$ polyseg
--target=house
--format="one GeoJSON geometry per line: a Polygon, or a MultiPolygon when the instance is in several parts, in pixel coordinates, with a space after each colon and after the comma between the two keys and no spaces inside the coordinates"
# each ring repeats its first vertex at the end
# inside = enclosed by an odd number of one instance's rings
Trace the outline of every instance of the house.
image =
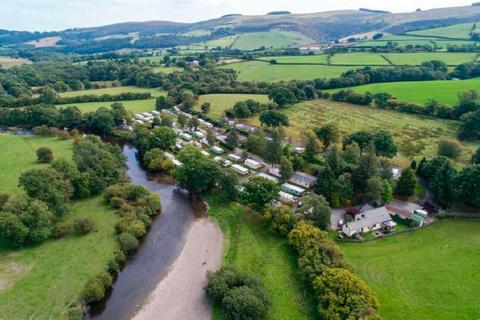
{"type": "Polygon", "coordinates": [[[212,146],[211,149],[212,152],[216,154],[223,154],[224,152],[225,151],[221,148],[216,146],[212,146]]]}
{"type": "Polygon", "coordinates": [[[279,179],[275,177],[265,173],[259,173],[255,176],[260,177],[261,177],[273,182],[277,184],[279,183],[279,179]]]}
{"type": "Polygon", "coordinates": [[[252,159],[246,159],[244,162],[245,166],[246,166],[251,169],[256,170],[257,170],[263,167],[264,166],[260,163],[252,159]]]}
{"type": "Polygon", "coordinates": [[[236,162],[240,162],[242,159],[243,158],[235,154],[230,154],[227,156],[231,161],[236,162]]]}
{"type": "Polygon", "coordinates": [[[295,196],[300,197],[305,193],[305,189],[304,189],[288,183],[285,183],[281,185],[281,190],[287,193],[291,194],[295,196]]]}
{"type": "Polygon", "coordinates": [[[346,236],[351,237],[357,234],[362,234],[381,229],[392,229],[395,227],[396,223],[392,221],[392,219],[386,207],[385,206],[373,209],[366,211],[361,212],[355,216],[355,221],[347,223],[343,226],[342,231],[346,236]]]}
{"type": "Polygon", "coordinates": [[[280,202],[287,204],[289,204],[296,203],[298,200],[298,198],[290,194],[283,191],[280,191],[279,194],[279,198],[280,202]]]}
{"type": "Polygon", "coordinates": [[[413,213],[412,211],[396,207],[397,206],[387,205],[385,206],[389,214],[394,217],[397,217],[403,220],[411,220],[413,215],[413,213]]]}
{"type": "Polygon", "coordinates": [[[238,164],[234,164],[233,166],[232,164],[232,169],[237,173],[241,175],[247,175],[249,172],[250,171],[246,168],[238,164]]]}
{"type": "Polygon", "coordinates": [[[302,172],[295,172],[289,180],[290,183],[300,186],[303,188],[308,189],[312,188],[315,185],[316,181],[316,177],[307,174],[302,172]]]}

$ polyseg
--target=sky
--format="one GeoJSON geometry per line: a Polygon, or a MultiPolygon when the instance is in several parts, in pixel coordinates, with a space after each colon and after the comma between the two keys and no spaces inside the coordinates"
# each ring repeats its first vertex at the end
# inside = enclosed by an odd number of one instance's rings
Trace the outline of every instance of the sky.
{"type": "Polygon", "coordinates": [[[271,11],[282,10],[287,10],[293,13],[307,13],[334,10],[366,8],[386,10],[394,12],[409,12],[419,8],[423,10],[431,8],[447,7],[468,5],[477,0],[403,0],[399,1],[385,0],[254,0],[0,0],[0,29],[38,31],[56,31],[71,28],[98,26],[121,22],[132,21],[164,20],[182,22],[195,22],[219,17],[226,14],[236,13],[247,14],[264,14],[271,11]]]}

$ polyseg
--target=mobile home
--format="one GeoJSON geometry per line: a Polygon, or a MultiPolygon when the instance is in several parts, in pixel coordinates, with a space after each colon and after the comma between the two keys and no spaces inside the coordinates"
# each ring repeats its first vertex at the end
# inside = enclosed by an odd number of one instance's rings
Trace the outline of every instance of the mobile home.
{"type": "Polygon", "coordinates": [[[246,168],[240,165],[236,164],[234,164],[233,166],[232,164],[232,169],[237,173],[241,175],[247,175],[249,172],[250,171],[246,168]]]}
{"type": "Polygon", "coordinates": [[[304,189],[288,183],[285,183],[281,185],[281,190],[287,193],[291,194],[295,196],[300,197],[305,193],[305,189],[304,189]]]}

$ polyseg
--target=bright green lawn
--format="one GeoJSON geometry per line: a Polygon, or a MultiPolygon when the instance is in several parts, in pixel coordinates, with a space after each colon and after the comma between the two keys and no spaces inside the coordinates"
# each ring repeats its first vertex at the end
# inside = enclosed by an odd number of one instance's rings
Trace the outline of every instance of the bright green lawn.
{"type": "Polygon", "coordinates": [[[419,65],[426,61],[435,60],[439,60],[444,62],[448,65],[458,65],[467,62],[475,61],[476,53],[459,53],[437,52],[420,52],[418,53],[387,53],[383,55],[394,64],[397,65],[419,65]]]}
{"type": "Polygon", "coordinates": [[[88,90],[72,91],[64,92],[59,94],[60,97],[73,97],[85,95],[104,95],[102,94],[116,95],[124,93],[145,93],[149,92],[153,97],[157,97],[165,94],[165,92],[158,89],[148,88],[143,88],[132,86],[121,86],[119,87],[105,88],[88,90]]]}
{"type": "Polygon", "coordinates": [[[257,59],[260,60],[270,62],[272,59],[277,61],[278,64],[327,64],[327,55],[305,55],[301,56],[280,56],[268,57],[264,57],[257,59]]]}
{"type": "Polygon", "coordinates": [[[473,23],[465,23],[461,24],[458,24],[446,27],[435,28],[417,31],[409,32],[410,35],[435,36],[452,38],[469,40],[470,36],[469,35],[473,27],[473,23]]]}
{"type": "MultiPolygon", "coordinates": [[[[18,250],[7,249],[0,244],[0,319],[59,319],[64,318],[68,303],[77,300],[86,282],[90,277],[104,269],[108,261],[113,257],[113,253],[118,247],[114,233],[114,226],[118,219],[115,213],[104,206],[99,198],[93,198],[71,203],[71,211],[66,219],[70,222],[79,217],[90,217],[95,220],[95,231],[85,236],[69,236],[61,239],[48,241],[39,246],[18,250]]],[[[29,137],[2,135],[0,139],[0,192],[17,193],[22,192],[17,186],[18,178],[22,172],[34,168],[47,166],[36,162],[35,150],[39,147],[46,146],[52,149],[56,158],[71,158],[72,150],[72,140],[59,140],[55,138],[29,137]]]]}
{"type": "MultiPolygon", "coordinates": [[[[433,47],[433,43],[429,40],[420,39],[418,40],[407,40],[397,41],[398,45],[398,47],[404,47],[410,45],[416,46],[419,45],[425,46],[423,45],[428,45],[433,47]]],[[[380,40],[371,40],[369,41],[364,41],[360,42],[355,46],[384,47],[388,45],[388,41],[380,40]]]]}
{"type": "MultiPolygon", "coordinates": [[[[423,104],[431,99],[435,99],[449,105],[453,106],[458,104],[458,93],[463,91],[480,89],[480,78],[464,80],[425,81],[413,82],[400,82],[386,83],[370,84],[351,88],[355,91],[363,93],[368,91],[374,93],[385,92],[389,93],[400,100],[414,102],[423,104]]],[[[333,92],[338,90],[329,90],[333,92]]]]}
{"type": "Polygon", "coordinates": [[[41,147],[51,147],[55,158],[70,158],[72,151],[72,140],[60,140],[57,138],[45,138],[36,136],[30,137],[7,135],[0,135],[0,169],[0,192],[13,193],[21,191],[17,186],[18,182],[18,178],[23,171],[46,166],[45,164],[41,164],[36,161],[36,150],[41,147]]]}
{"type": "MultiPolygon", "coordinates": [[[[155,105],[156,99],[145,99],[143,100],[135,100],[117,101],[123,104],[126,109],[134,113],[140,113],[155,110],[155,105]]],[[[77,106],[82,112],[88,112],[95,111],[101,107],[105,107],[109,108],[114,102],[90,102],[88,103],[78,103],[62,105],[57,105],[57,107],[77,106]]]]}
{"type": "Polygon", "coordinates": [[[478,292],[480,292],[480,272],[478,272],[480,263],[480,222],[473,221],[444,220],[430,227],[413,233],[361,244],[342,244],[341,247],[347,259],[355,267],[355,273],[365,280],[378,294],[380,303],[380,314],[387,320],[433,319],[444,320],[480,319],[480,305],[478,301],[478,292]]]}
{"type": "Polygon", "coordinates": [[[235,35],[231,35],[233,36],[228,36],[223,38],[207,41],[208,42],[204,42],[197,44],[200,46],[206,46],[210,48],[217,48],[215,47],[227,48],[231,46],[237,38],[239,36],[235,35]]]}
{"type": "MultiPolygon", "coordinates": [[[[297,265],[295,254],[285,238],[276,235],[269,231],[266,224],[259,215],[248,212],[242,207],[234,203],[227,205],[210,196],[207,200],[210,206],[209,214],[219,223],[224,235],[224,254],[223,263],[227,265],[234,265],[241,270],[255,274],[263,280],[272,302],[271,310],[266,320],[297,320],[315,319],[315,306],[312,298],[309,294],[297,265]]],[[[220,309],[214,308],[213,319],[217,320],[224,319],[220,309]]]]}
{"type": "Polygon", "coordinates": [[[238,80],[243,81],[271,82],[295,80],[310,80],[318,78],[334,78],[338,77],[343,73],[356,67],[354,66],[335,66],[313,65],[270,65],[269,63],[257,61],[236,63],[223,66],[220,68],[233,69],[238,72],[238,80]]]}
{"type": "Polygon", "coordinates": [[[390,64],[379,54],[375,53],[346,53],[344,54],[335,54],[331,59],[331,64],[333,65],[337,64],[342,65],[386,65],[390,64]]]}
{"type": "Polygon", "coordinates": [[[240,34],[233,44],[232,49],[250,50],[259,48],[263,46],[267,48],[273,47],[273,48],[296,47],[307,44],[316,42],[315,41],[302,34],[298,32],[290,31],[270,31],[268,32],[258,32],[246,33],[240,34]]]}
{"type": "Polygon", "coordinates": [[[200,106],[205,102],[209,102],[212,106],[208,115],[214,119],[218,119],[222,118],[223,113],[227,108],[232,108],[235,103],[239,101],[244,101],[250,99],[256,100],[261,103],[267,103],[269,100],[266,95],[242,94],[211,94],[200,96],[199,102],[196,107],[197,110],[200,110],[200,106]]]}

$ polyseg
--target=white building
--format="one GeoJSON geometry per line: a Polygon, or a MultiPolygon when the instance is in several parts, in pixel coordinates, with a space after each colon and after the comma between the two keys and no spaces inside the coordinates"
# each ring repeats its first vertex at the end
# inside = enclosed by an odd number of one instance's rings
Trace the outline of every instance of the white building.
{"type": "Polygon", "coordinates": [[[210,153],[206,152],[208,151],[202,150],[201,151],[201,152],[204,156],[209,157],[210,157],[210,153]]]}
{"type": "Polygon", "coordinates": [[[384,228],[388,228],[390,229],[395,227],[396,223],[392,221],[392,219],[385,206],[379,208],[373,209],[366,211],[360,213],[355,216],[355,221],[345,224],[342,229],[342,232],[350,238],[356,234],[362,234],[378,230],[384,228]]]}
{"type": "Polygon", "coordinates": [[[196,131],[194,134],[194,135],[197,139],[201,139],[205,138],[205,134],[200,131],[196,131]]]}
{"type": "Polygon", "coordinates": [[[233,166],[232,164],[232,169],[237,173],[241,175],[247,175],[249,172],[250,171],[246,168],[238,164],[234,164],[233,166]]]}
{"type": "Polygon", "coordinates": [[[183,140],[187,141],[191,141],[192,140],[192,136],[190,134],[182,132],[181,134],[180,132],[180,136],[183,140]]]}
{"type": "Polygon", "coordinates": [[[299,187],[288,183],[285,183],[281,185],[281,190],[285,192],[293,195],[297,197],[301,197],[305,192],[305,189],[299,187]]]}
{"type": "Polygon", "coordinates": [[[231,161],[236,162],[240,162],[242,159],[243,158],[235,154],[230,154],[227,156],[231,161]]]}
{"type": "Polygon", "coordinates": [[[221,148],[216,146],[212,146],[211,149],[212,152],[216,154],[223,154],[224,152],[225,151],[221,148]]]}
{"type": "Polygon", "coordinates": [[[273,182],[277,184],[279,183],[279,179],[275,177],[265,173],[259,173],[255,176],[260,177],[261,177],[273,182]]]}
{"type": "Polygon", "coordinates": [[[291,204],[297,202],[298,200],[298,198],[290,194],[283,191],[280,191],[279,193],[280,199],[279,197],[280,202],[287,204],[291,204]]]}
{"type": "Polygon", "coordinates": [[[264,166],[260,163],[252,159],[246,159],[244,162],[245,166],[246,166],[251,169],[256,170],[257,170],[263,167],[264,166]]]}
{"type": "Polygon", "coordinates": [[[224,167],[228,167],[232,165],[232,162],[229,160],[225,159],[223,162],[222,166],[224,167]]]}
{"type": "Polygon", "coordinates": [[[307,174],[302,172],[295,172],[289,180],[290,183],[300,186],[303,188],[309,189],[313,187],[315,185],[316,181],[316,177],[307,174]]]}

